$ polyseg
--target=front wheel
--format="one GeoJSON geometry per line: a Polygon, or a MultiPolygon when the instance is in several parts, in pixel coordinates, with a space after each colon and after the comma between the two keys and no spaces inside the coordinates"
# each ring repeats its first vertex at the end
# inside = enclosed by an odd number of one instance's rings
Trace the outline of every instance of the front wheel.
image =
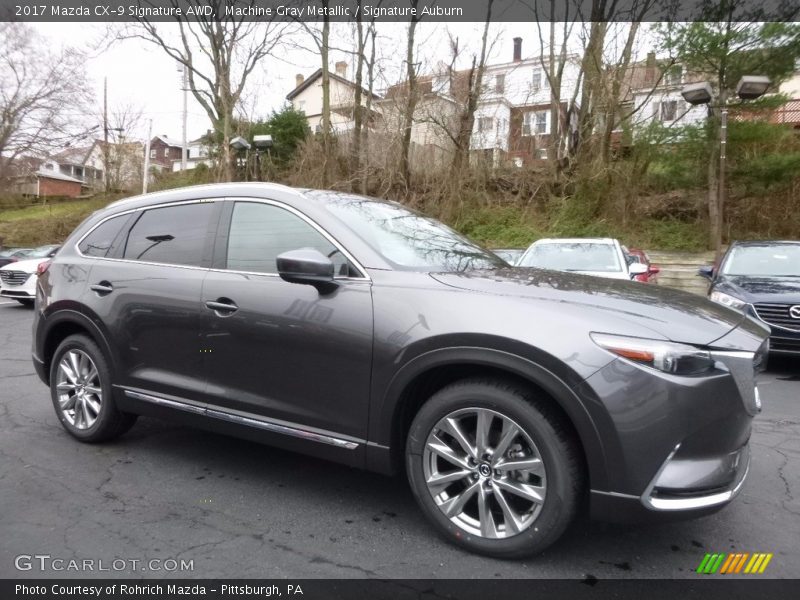
{"type": "Polygon", "coordinates": [[[502,381],[473,379],[454,383],[440,390],[424,404],[412,423],[406,446],[406,463],[409,480],[417,501],[426,515],[447,539],[474,552],[501,558],[518,558],[542,551],[560,537],[576,513],[582,481],[580,460],[577,446],[563,417],[548,404],[524,387],[502,381]]]}
{"type": "Polygon", "coordinates": [[[34,301],[33,299],[25,298],[16,298],[17,302],[18,302],[24,306],[29,307],[33,307],[34,305],[34,301]]]}
{"type": "Polygon", "coordinates": [[[117,437],[129,429],[135,422],[136,416],[119,411],[112,396],[111,373],[106,358],[95,342],[86,336],[78,334],[66,338],[58,347],[53,357],[50,372],[50,387],[52,401],[57,415],[64,429],[74,437],[83,442],[99,442],[117,437]]]}

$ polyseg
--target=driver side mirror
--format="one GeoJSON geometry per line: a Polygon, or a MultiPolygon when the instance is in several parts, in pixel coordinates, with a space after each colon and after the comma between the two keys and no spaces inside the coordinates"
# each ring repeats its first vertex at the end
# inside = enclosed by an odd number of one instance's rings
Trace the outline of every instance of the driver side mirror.
{"type": "Polygon", "coordinates": [[[277,256],[276,263],[279,276],[285,281],[293,283],[312,285],[322,294],[330,293],[338,287],[334,280],[335,267],[331,260],[315,249],[311,248],[305,248],[288,251],[277,256]]]}
{"type": "Polygon", "coordinates": [[[638,275],[642,275],[648,273],[648,269],[647,265],[640,263],[636,262],[629,266],[629,273],[631,277],[638,275]]]}
{"type": "Polygon", "coordinates": [[[703,277],[709,280],[713,280],[714,274],[715,269],[713,265],[706,265],[708,266],[703,266],[698,269],[698,275],[703,277]]]}

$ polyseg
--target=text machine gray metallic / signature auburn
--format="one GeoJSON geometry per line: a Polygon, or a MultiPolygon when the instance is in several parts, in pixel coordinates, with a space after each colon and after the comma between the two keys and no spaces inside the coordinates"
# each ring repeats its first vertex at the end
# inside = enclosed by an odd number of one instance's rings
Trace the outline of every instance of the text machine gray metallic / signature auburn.
{"type": "Polygon", "coordinates": [[[723,507],[740,491],[748,471],[751,422],[760,405],[754,377],[768,350],[768,329],[744,314],[693,295],[654,286],[537,269],[515,268],[439,223],[394,203],[353,195],[251,183],[191,187],[123,200],[92,215],[74,231],[37,283],[33,360],[64,428],[77,439],[95,443],[124,433],[139,415],[169,416],[192,424],[388,474],[405,471],[417,501],[432,524],[450,540],[475,552],[513,558],[541,550],[558,538],[587,498],[594,517],[617,520],[698,516],[723,507]]]}

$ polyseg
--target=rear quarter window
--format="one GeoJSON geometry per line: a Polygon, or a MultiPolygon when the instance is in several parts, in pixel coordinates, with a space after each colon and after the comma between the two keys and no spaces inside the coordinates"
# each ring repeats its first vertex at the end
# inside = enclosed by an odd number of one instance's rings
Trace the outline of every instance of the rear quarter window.
{"type": "Polygon", "coordinates": [[[124,253],[124,259],[167,264],[198,266],[202,265],[211,222],[215,207],[212,202],[205,202],[150,209],[143,212],[131,229],[127,237],[124,253]]]}
{"type": "Polygon", "coordinates": [[[82,240],[78,246],[80,252],[86,256],[99,257],[106,257],[111,249],[113,243],[128,220],[130,216],[126,214],[110,218],[96,227],[86,236],[82,240]]]}

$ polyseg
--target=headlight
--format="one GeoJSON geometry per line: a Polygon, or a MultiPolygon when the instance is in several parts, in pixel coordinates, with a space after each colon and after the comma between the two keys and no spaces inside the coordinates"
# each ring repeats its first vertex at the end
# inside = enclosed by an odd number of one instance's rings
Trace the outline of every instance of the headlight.
{"type": "Polygon", "coordinates": [[[664,341],[613,335],[600,333],[592,333],[591,337],[596,344],[614,354],[631,361],[664,372],[677,375],[688,376],[700,375],[712,371],[715,363],[709,352],[689,345],[664,341]]]}
{"type": "Polygon", "coordinates": [[[710,295],[710,300],[728,307],[738,310],[743,310],[748,303],[736,297],[717,291],[713,291],[710,295]]]}

